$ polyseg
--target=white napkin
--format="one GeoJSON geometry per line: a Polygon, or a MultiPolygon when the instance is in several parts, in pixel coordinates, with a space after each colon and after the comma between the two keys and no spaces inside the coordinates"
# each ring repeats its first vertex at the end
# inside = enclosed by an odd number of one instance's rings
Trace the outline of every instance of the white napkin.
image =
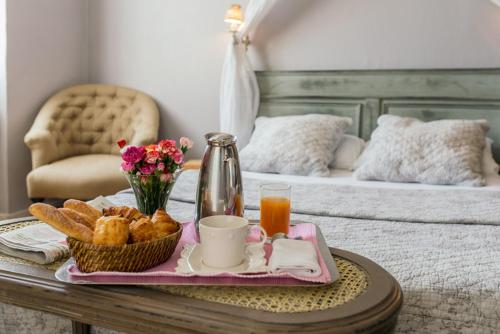
{"type": "Polygon", "coordinates": [[[321,275],[322,271],[318,261],[316,250],[312,242],[304,240],[284,239],[277,239],[272,244],[273,250],[268,263],[269,271],[273,273],[287,272],[302,277],[316,277],[321,275]]]}

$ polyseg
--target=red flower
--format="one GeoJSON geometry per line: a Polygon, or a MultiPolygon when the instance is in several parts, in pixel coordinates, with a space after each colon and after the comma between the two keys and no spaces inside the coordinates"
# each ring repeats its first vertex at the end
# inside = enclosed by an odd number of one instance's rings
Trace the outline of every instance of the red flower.
{"type": "Polygon", "coordinates": [[[117,141],[118,146],[121,148],[123,148],[126,144],[127,143],[125,139],[121,139],[117,141]]]}
{"type": "Polygon", "coordinates": [[[158,147],[162,154],[172,155],[176,150],[176,144],[175,140],[162,140],[158,143],[158,147]]]}
{"type": "MultiPolygon", "coordinates": [[[[161,154],[157,151],[147,151],[146,155],[145,160],[146,163],[151,164],[155,164],[158,159],[159,161],[160,155],[161,154]]],[[[146,149],[147,150],[147,146],[146,149]]]]}

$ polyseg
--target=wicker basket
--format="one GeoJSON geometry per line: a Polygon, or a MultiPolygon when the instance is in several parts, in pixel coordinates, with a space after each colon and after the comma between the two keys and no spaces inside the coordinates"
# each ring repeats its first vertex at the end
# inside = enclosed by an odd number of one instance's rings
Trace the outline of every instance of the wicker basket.
{"type": "Polygon", "coordinates": [[[66,238],[72,256],[75,260],[79,270],[86,273],[100,271],[135,272],[139,272],[149,269],[167,261],[172,255],[182,234],[182,227],[179,223],[179,228],[177,232],[160,239],[144,242],[119,246],[96,245],[80,241],[70,237],[66,238]]]}

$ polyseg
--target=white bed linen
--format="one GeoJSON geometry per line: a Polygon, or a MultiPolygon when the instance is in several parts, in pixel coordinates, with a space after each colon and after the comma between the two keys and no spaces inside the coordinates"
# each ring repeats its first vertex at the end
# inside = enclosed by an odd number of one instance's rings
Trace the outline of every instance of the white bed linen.
{"type": "Polygon", "coordinates": [[[317,177],[263,173],[243,172],[244,177],[266,181],[275,182],[292,182],[312,184],[324,184],[347,185],[361,187],[365,187],[387,189],[417,189],[427,190],[436,189],[440,190],[461,189],[484,191],[500,191],[500,175],[495,175],[491,174],[486,176],[486,186],[482,187],[472,187],[449,185],[433,185],[414,183],[400,183],[380,181],[362,181],[356,180],[353,176],[353,172],[345,170],[330,169],[330,177],[317,177]]]}

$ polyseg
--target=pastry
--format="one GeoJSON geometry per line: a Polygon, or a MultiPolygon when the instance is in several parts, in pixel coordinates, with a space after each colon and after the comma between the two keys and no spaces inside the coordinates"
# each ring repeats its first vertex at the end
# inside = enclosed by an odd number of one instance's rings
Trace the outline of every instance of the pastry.
{"type": "Polygon", "coordinates": [[[111,207],[107,209],[104,209],[103,212],[105,216],[118,216],[126,218],[130,220],[136,220],[145,217],[140,211],[135,208],[124,206],[119,206],[115,207],[111,207]]]}
{"type": "Polygon", "coordinates": [[[72,209],[66,208],[59,208],[58,211],[62,213],[69,218],[73,220],[77,223],[81,224],[89,228],[89,229],[94,230],[96,221],[84,214],[82,214],[72,209]]]}
{"type": "Polygon", "coordinates": [[[93,243],[97,245],[102,245],[117,246],[126,244],[129,237],[129,220],[125,218],[116,216],[109,216],[107,217],[102,217],[97,220],[94,232],[93,243]]]}
{"type": "Polygon", "coordinates": [[[129,227],[130,229],[130,240],[132,243],[148,241],[158,238],[157,232],[154,225],[149,217],[144,217],[132,222],[129,227]]]}
{"type": "Polygon", "coordinates": [[[82,214],[86,215],[95,221],[101,217],[102,213],[98,210],[92,206],[82,201],[73,199],[69,199],[64,202],[64,208],[67,208],[72,209],[82,214]]]}
{"type": "Polygon", "coordinates": [[[87,227],[74,221],[54,207],[50,205],[42,203],[36,203],[29,206],[29,211],[32,215],[63,233],[71,237],[84,242],[92,242],[93,238],[93,232],[87,227]]]}
{"type": "Polygon", "coordinates": [[[157,233],[158,238],[164,237],[171,234],[176,232],[179,229],[178,224],[175,220],[170,217],[166,211],[162,209],[158,209],[152,217],[152,221],[155,229],[157,233]]]}

